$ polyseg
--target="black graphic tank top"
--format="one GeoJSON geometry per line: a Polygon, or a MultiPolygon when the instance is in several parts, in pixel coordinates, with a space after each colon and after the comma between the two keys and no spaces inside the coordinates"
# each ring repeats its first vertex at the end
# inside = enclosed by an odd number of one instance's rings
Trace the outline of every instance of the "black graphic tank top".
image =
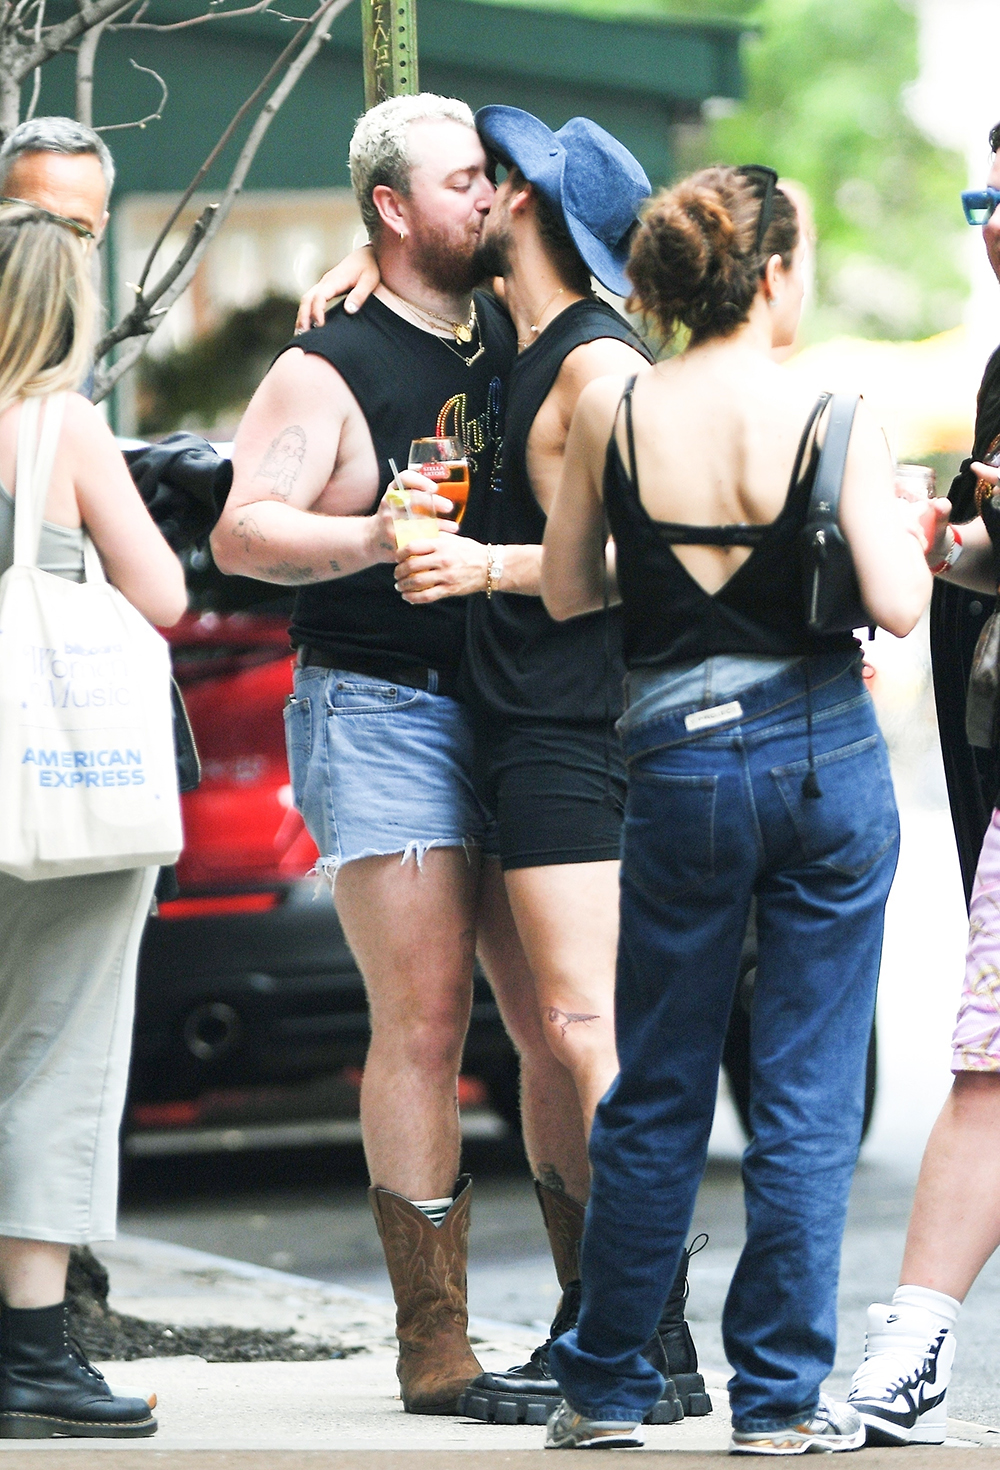
{"type": "MultiPolygon", "coordinates": [[[[287,345],[325,357],[344,378],[367,421],[378,462],[379,487],[370,509],[374,510],[391,480],[389,457],[405,468],[412,438],[458,434],[466,446],[470,462],[470,499],[491,480],[500,451],[502,416],[501,388],[515,357],[516,339],[511,321],[490,295],[476,292],[475,303],[485,351],[468,367],[447,343],[409,323],[372,296],[355,316],[348,316],[339,305],[330,312],[323,327],[306,332],[287,345]]],[[[294,645],[308,645],[335,656],[349,669],[351,654],[384,654],[413,665],[434,667],[452,680],[457,676],[464,640],[465,600],[454,598],[419,607],[407,605],[395,590],[393,564],[378,564],[353,575],[299,589],[295,602],[290,636],[294,645]]]]}

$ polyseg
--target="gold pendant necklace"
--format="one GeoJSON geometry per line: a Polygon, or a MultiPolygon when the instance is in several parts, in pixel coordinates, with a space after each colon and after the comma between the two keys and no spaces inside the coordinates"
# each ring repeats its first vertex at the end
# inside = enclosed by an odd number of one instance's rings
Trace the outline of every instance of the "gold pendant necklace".
{"type": "Polygon", "coordinates": [[[418,316],[423,318],[425,322],[434,325],[438,328],[445,327],[452,332],[457,342],[468,345],[472,340],[474,331],[477,325],[475,302],[472,300],[470,314],[467,322],[457,321],[419,306],[386,287],[391,293],[418,316]]]}

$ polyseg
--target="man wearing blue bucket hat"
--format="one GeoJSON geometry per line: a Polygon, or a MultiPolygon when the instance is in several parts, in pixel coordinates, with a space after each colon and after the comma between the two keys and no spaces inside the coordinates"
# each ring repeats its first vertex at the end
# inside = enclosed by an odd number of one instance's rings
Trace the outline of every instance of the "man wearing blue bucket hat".
{"type": "MultiPolygon", "coordinates": [[[[468,599],[463,695],[473,715],[478,794],[497,819],[497,847],[506,891],[534,982],[534,993],[496,993],[520,1053],[529,1154],[563,1296],[551,1336],[574,1322],[579,1298],[579,1250],[589,1179],[581,1148],[597,1103],[617,1072],[613,1024],[619,852],[624,770],[612,723],[621,713],[622,670],[618,613],[600,613],[556,624],[537,596],[546,513],[559,483],[569,425],[582,388],[595,377],[641,371],[650,355],[623,318],[592,292],[592,277],[618,298],[632,289],[624,271],[637,214],[651,187],[642,167],[620,142],[588,118],[574,117],[556,132],[522,109],[492,105],[477,112],[476,126],[487,153],[505,170],[482,232],[478,255],[484,274],[500,276],[521,349],[506,385],[507,405],[500,479],[468,505],[464,536],[487,547],[487,581],[453,589],[487,593],[468,599]],[[540,1017],[545,1040],[572,1080],[580,1107],[576,1130],[552,1127],[555,1101],[533,1101],[531,1033],[540,1017]],[[532,1139],[539,1117],[549,1126],[532,1139]]],[[[668,1383],[650,1419],[663,1423],[711,1409],[684,1314],[686,1259],[650,1350],[668,1383]]],[[[470,1416],[494,1422],[541,1422],[559,1400],[545,1344],[524,1364],[504,1374],[484,1373],[464,1393],[460,1408],[470,1416]]],[[[397,586],[414,601],[451,589],[450,563],[470,550],[439,547],[431,556],[414,556],[397,567],[397,586]]]]}
{"type": "MultiPolygon", "coordinates": [[[[506,176],[499,182],[477,252],[482,274],[503,277],[503,296],[516,328],[520,353],[506,383],[506,418],[500,476],[470,496],[460,538],[438,538],[433,551],[404,558],[396,568],[397,588],[415,606],[466,593],[468,597],[462,697],[473,715],[477,793],[497,819],[497,842],[484,866],[481,906],[504,885],[527,963],[490,974],[507,1027],[521,1055],[525,1141],[563,1295],[552,1329],[553,1339],[574,1323],[579,1301],[579,1248],[589,1181],[586,1140],[595,1107],[617,1072],[613,1024],[619,850],[624,771],[612,723],[621,712],[622,666],[617,612],[599,613],[557,625],[544,610],[538,592],[546,512],[558,486],[569,425],[581,390],[594,378],[643,370],[651,356],[620,314],[592,293],[592,277],[618,298],[631,291],[624,269],[637,214],[651,187],[641,166],[620,142],[588,118],[575,117],[556,132],[522,109],[491,105],[475,115],[483,147],[506,176]],[[562,1088],[553,1088],[551,1056],[561,1063],[562,1088]]],[[[461,1412],[489,1422],[543,1424],[562,1397],[548,1370],[548,1342],[520,1367],[474,1379],[460,1400],[461,1412]]],[[[684,1315],[685,1258],[650,1350],[668,1383],[650,1419],[662,1423],[711,1410],[684,1315]]],[[[352,256],[302,300],[299,325],[356,282],[361,262],[352,256]]],[[[371,274],[353,296],[359,301],[378,279],[371,274]]]]}

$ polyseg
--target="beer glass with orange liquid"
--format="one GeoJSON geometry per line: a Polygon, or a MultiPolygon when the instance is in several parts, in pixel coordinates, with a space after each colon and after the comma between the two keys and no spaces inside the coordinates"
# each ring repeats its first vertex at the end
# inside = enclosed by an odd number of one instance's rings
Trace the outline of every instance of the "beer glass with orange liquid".
{"type": "Polygon", "coordinates": [[[441,495],[452,501],[453,509],[448,518],[460,523],[466,507],[470,484],[469,467],[462,441],[455,436],[414,439],[411,444],[407,468],[418,472],[437,483],[441,495]]]}

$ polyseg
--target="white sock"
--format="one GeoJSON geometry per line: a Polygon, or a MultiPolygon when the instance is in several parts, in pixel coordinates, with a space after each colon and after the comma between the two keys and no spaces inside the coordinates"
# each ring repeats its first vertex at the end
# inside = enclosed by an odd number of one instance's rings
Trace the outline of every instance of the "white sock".
{"type": "Polygon", "coordinates": [[[931,1313],[950,1329],[954,1327],[961,1309],[961,1303],[952,1297],[932,1289],[914,1285],[902,1284],[896,1290],[892,1299],[892,1305],[919,1308],[931,1313]]]}
{"type": "Polygon", "coordinates": [[[431,1221],[436,1226],[440,1226],[454,1202],[454,1196],[412,1202],[415,1207],[421,1210],[431,1221]]]}

